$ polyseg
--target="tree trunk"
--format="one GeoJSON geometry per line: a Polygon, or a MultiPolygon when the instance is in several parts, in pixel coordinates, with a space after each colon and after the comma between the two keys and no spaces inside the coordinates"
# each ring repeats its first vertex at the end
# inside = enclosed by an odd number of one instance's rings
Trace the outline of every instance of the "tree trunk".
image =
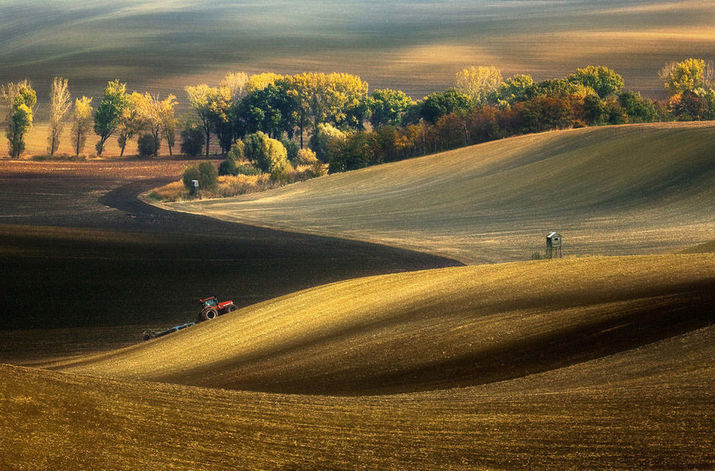
{"type": "Polygon", "coordinates": [[[206,130],[205,129],[206,141],[206,147],[205,156],[208,157],[209,157],[210,138],[210,131],[206,130]]]}

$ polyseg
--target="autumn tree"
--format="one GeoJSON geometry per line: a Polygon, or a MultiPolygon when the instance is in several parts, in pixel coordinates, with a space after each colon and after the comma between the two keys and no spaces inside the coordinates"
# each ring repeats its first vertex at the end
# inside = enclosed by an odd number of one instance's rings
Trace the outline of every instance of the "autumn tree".
{"type": "Polygon", "coordinates": [[[34,108],[37,102],[36,94],[29,81],[25,80],[17,83],[9,83],[0,89],[0,97],[8,110],[5,122],[6,128],[6,136],[9,141],[11,158],[19,158],[25,148],[24,136],[30,130],[33,124],[34,112],[34,108]]]}
{"type": "Polygon", "coordinates": [[[75,100],[74,108],[72,117],[73,123],[71,133],[76,157],[83,151],[87,137],[91,129],[92,123],[92,116],[93,110],[91,104],[92,99],[84,96],[75,100]]]}
{"type": "Polygon", "coordinates": [[[175,95],[170,95],[164,100],[160,100],[159,96],[146,93],[132,100],[138,119],[137,131],[144,130],[148,131],[154,141],[150,143],[145,138],[144,149],[144,154],[152,156],[157,156],[160,145],[162,135],[166,137],[169,145],[169,150],[171,155],[171,148],[174,143],[176,120],[174,116],[174,108],[177,104],[175,95]]]}
{"type": "Polygon", "coordinates": [[[161,101],[157,101],[155,111],[159,120],[161,136],[166,140],[170,157],[173,155],[172,150],[175,144],[176,130],[178,122],[177,118],[175,116],[175,108],[178,103],[175,96],[170,94],[167,98],[161,101]]]}
{"type": "Polygon", "coordinates": [[[622,77],[614,71],[604,66],[586,66],[588,67],[576,69],[576,72],[568,76],[567,80],[572,83],[579,84],[589,87],[595,91],[601,99],[610,95],[618,92],[624,88],[624,81],[622,77]]]}
{"type": "Polygon", "coordinates": [[[270,72],[255,74],[249,76],[246,85],[246,93],[250,93],[256,91],[261,90],[283,78],[282,75],[270,72]]]}
{"type": "Polygon", "coordinates": [[[228,73],[220,83],[220,86],[227,88],[234,102],[240,101],[248,92],[249,75],[242,72],[236,73],[228,73]]]}
{"type": "Polygon", "coordinates": [[[495,91],[502,84],[502,76],[500,70],[493,66],[472,66],[459,71],[456,75],[454,88],[459,92],[471,98],[475,104],[480,105],[485,103],[489,95],[495,91]]]}
{"type": "Polygon", "coordinates": [[[147,119],[144,111],[148,106],[148,100],[146,96],[137,92],[133,92],[126,97],[126,104],[123,109],[117,122],[116,131],[117,132],[118,144],[120,148],[120,157],[123,157],[127,143],[136,135],[137,135],[147,128],[147,119]]]}
{"type": "Polygon", "coordinates": [[[190,86],[185,89],[188,96],[190,105],[194,110],[203,130],[205,139],[205,155],[208,156],[210,151],[210,143],[211,133],[215,131],[218,136],[220,144],[224,153],[229,150],[232,142],[232,137],[230,111],[233,101],[231,89],[227,86],[211,87],[205,84],[201,84],[196,86],[190,86]]]}
{"type": "Polygon", "coordinates": [[[379,89],[373,91],[369,98],[370,118],[370,122],[374,128],[386,125],[392,125],[397,126],[402,122],[402,118],[405,113],[415,102],[404,91],[388,89],[379,89]]]}
{"type": "Polygon", "coordinates": [[[71,97],[68,86],[68,80],[60,77],[55,77],[52,82],[50,92],[48,150],[49,155],[53,156],[59,147],[61,135],[64,128],[64,119],[66,115],[72,107],[71,97]]]}
{"type": "Polygon", "coordinates": [[[106,142],[116,130],[123,115],[124,111],[129,105],[129,101],[125,84],[115,80],[108,83],[107,87],[105,88],[102,100],[95,111],[94,128],[95,133],[99,136],[99,140],[96,145],[97,155],[101,156],[106,142]]]}
{"type": "Polygon", "coordinates": [[[703,59],[689,58],[681,62],[672,62],[666,65],[661,69],[660,76],[664,81],[665,87],[671,95],[681,94],[687,92],[692,92],[701,96],[705,94],[707,89],[712,85],[714,70],[712,63],[706,63],[703,59]]]}

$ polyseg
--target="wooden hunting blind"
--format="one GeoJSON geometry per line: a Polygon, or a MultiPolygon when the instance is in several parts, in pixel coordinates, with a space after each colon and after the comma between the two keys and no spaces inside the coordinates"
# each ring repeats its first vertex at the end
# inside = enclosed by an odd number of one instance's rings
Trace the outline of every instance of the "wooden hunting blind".
{"type": "Polygon", "coordinates": [[[546,254],[547,258],[562,257],[562,237],[560,233],[554,232],[550,232],[546,238],[546,254]]]}

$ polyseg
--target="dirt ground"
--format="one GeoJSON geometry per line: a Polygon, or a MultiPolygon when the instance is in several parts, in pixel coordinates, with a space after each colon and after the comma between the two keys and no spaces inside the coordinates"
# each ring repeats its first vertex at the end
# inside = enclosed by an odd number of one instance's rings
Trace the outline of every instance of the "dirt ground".
{"type": "Polygon", "coordinates": [[[161,160],[154,162],[137,161],[63,162],[52,163],[0,161],[0,262],[5,282],[0,294],[2,321],[0,328],[0,361],[26,362],[49,356],[84,353],[137,342],[145,328],[173,325],[195,319],[198,298],[210,295],[231,299],[240,307],[315,285],[366,275],[456,265],[453,260],[372,244],[268,230],[189,215],[171,213],[144,204],[135,197],[141,192],[177,178],[189,162],[161,160]]]}

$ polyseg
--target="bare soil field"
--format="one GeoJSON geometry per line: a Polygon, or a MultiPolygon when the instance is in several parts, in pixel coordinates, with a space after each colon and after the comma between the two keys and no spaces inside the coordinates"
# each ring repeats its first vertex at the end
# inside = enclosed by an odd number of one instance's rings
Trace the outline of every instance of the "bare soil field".
{"type": "Polygon", "coordinates": [[[609,127],[525,136],[305,182],[237,199],[176,203],[175,210],[202,212],[230,220],[162,210],[139,201],[136,195],[179,177],[183,162],[52,163],[0,162],[0,261],[6,280],[0,299],[5,330],[0,330],[0,363],[0,395],[0,469],[339,469],[712,469],[715,465],[712,385],[715,380],[715,256],[712,252],[715,167],[712,123],[609,127]],[[128,332],[194,318],[197,298],[211,293],[235,300],[242,309],[167,336],[138,344],[128,332]],[[565,233],[567,259],[464,266],[459,262],[524,260],[541,247],[549,228],[565,233]],[[229,221],[301,231],[286,232],[229,221]],[[589,256],[654,252],[650,255],[589,256]]]}
{"type": "Polygon", "coordinates": [[[667,255],[567,260],[442,269],[348,281],[314,289],[251,307],[144,345],[66,365],[63,372],[0,366],[0,434],[0,466],[99,469],[173,468],[180,469],[526,469],[708,469],[714,466],[712,400],[714,342],[712,320],[715,273],[713,255],[667,255]],[[219,384],[231,377],[237,388],[253,377],[255,389],[305,389],[316,383],[324,391],[350,383],[360,390],[400,383],[404,393],[348,396],[271,393],[195,387],[133,380],[161,376],[160,362],[167,368],[162,381],[197,382],[195,363],[204,368],[203,381],[219,384]],[[562,291],[556,283],[542,290],[544,270],[567,281],[562,291]],[[295,348],[284,348],[292,336],[295,348]],[[309,336],[317,326],[318,338],[309,336]]]}
{"type": "Polygon", "coordinates": [[[161,204],[166,208],[262,226],[376,242],[448,256],[466,263],[504,262],[528,259],[534,251],[544,251],[544,238],[551,230],[563,233],[565,255],[620,255],[677,251],[712,239],[715,232],[715,123],[704,123],[666,123],[588,128],[515,137],[433,155],[310,180],[266,192],[225,199],[161,204]]]}
{"type": "Polygon", "coordinates": [[[0,297],[3,320],[0,332],[0,359],[28,362],[40,356],[86,352],[93,348],[104,348],[138,342],[145,327],[167,326],[194,320],[198,311],[198,298],[211,295],[228,298],[242,306],[315,285],[365,275],[452,265],[458,263],[437,257],[363,243],[350,243],[332,238],[302,236],[167,212],[144,204],[135,197],[141,191],[178,178],[188,162],[159,160],[155,162],[132,161],[62,162],[0,162],[0,261],[5,281],[0,297]],[[55,337],[49,329],[83,328],[74,337],[60,330],[55,337]]]}

